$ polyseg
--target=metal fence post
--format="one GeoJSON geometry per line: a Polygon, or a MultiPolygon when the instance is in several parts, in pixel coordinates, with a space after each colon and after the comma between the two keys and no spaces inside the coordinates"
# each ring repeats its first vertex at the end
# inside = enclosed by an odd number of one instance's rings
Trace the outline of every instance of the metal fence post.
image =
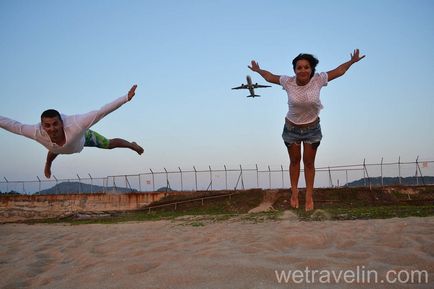
{"type": "Polygon", "coordinates": [[[136,175],[138,176],[139,186],[139,192],[142,192],[141,181],[141,174],[136,175]]]}
{"type": "Polygon", "coordinates": [[[333,188],[333,182],[331,172],[330,167],[328,167],[329,179],[329,186],[333,188]]]}
{"type": "Polygon", "coordinates": [[[271,189],[271,170],[269,165],[268,164],[269,178],[269,189],[271,189]]]}
{"type": "Polygon", "coordinates": [[[183,173],[180,167],[178,167],[180,173],[181,187],[181,191],[183,191],[183,173]]]}
{"type": "Polygon", "coordinates": [[[54,174],[53,177],[56,181],[56,192],[58,195],[59,191],[58,180],[54,174]]]}
{"type": "Polygon", "coordinates": [[[398,177],[399,181],[399,185],[401,185],[401,166],[400,157],[399,155],[398,165],[399,175],[399,179],[398,177]]]}
{"type": "Polygon", "coordinates": [[[125,185],[129,187],[127,188],[129,188],[131,193],[133,190],[128,179],[128,177],[129,176],[125,175],[125,185]]]}
{"type": "Polygon", "coordinates": [[[166,192],[170,191],[169,190],[170,188],[171,190],[170,185],[168,172],[165,167],[164,169],[166,176],[166,192]]]}
{"type": "Polygon", "coordinates": [[[366,179],[366,175],[365,164],[365,160],[364,158],[363,165],[363,179],[364,185],[365,187],[367,186],[366,179]]]}
{"type": "Polygon", "coordinates": [[[155,184],[154,171],[153,173],[152,169],[150,169],[152,177],[153,188],[153,192],[155,192],[155,184]]]}
{"type": "Polygon", "coordinates": [[[90,190],[91,188],[91,194],[93,194],[93,179],[90,173],[88,173],[89,176],[91,181],[91,185],[90,190]]]}
{"type": "Polygon", "coordinates": [[[225,175],[225,187],[227,191],[228,189],[228,182],[227,169],[226,165],[224,165],[225,175]]]}
{"type": "Polygon", "coordinates": [[[8,194],[9,192],[9,182],[7,178],[5,176],[4,178],[6,182],[6,190],[8,194]]]}
{"type": "Polygon", "coordinates": [[[240,169],[241,181],[242,189],[244,190],[245,189],[243,177],[243,171],[241,163],[240,165],[240,169]]]}
{"type": "Polygon", "coordinates": [[[381,186],[384,187],[383,174],[383,156],[381,159],[380,171],[381,169],[381,186]]]}
{"type": "Polygon", "coordinates": [[[420,168],[418,160],[419,158],[419,156],[417,156],[416,163],[416,175],[417,185],[419,185],[418,180],[417,173],[419,169],[419,172],[422,182],[423,185],[425,185],[424,179],[420,168]]]}
{"type": "Polygon", "coordinates": [[[237,190],[238,185],[241,179],[242,188],[244,189],[243,174],[242,167],[240,164],[240,174],[237,181],[235,186],[234,189],[235,190],[237,190]]]}
{"type": "Polygon", "coordinates": [[[371,183],[367,169],[365,162],[365,160],[364,158],[363,164],[364,170],[364,174],[366,171],[366,176],[368,180],[369,184],[370,191],[372,188],[371,183]]]}
{"type": "Polygon", "coordinates": [[[36,176],[38,180],[39,185],[38,188],[39,188],[38,192],[40,193],[41,189],[41,181],[39,177],[37,176],[36,176]]]}
{"type": "Polygon", "coordinates": [[[346,185],[348,188],[348,170],[345,170],[346,174],[346,185]]]}
{"type": "Polygon", "coordinates": [[[78,189],[80,195],[81,192],[81,180],[78,174],[77,173],[78,182],[79,180],[78,185],[78,189]]]}
{"type": "Polygon", "coordinates": [[[193,167],[195,174],[195,186],[197,192],[198,190],[198,186],[197,175],[197,171],[194,165],[193,167]]]}
{"type": "Polygon", "coordinates": [[[256,176],[257,184],[257,188],[259,188],[259,173],[258,166],[256,163],[255,167],[256,165],[256,176]]]}
{"type": "Polygon", "coordinates": [[[113,180],[113,186],[115,191],[117,191],[117,187],[116,183],[115,176],[112,176],[113,180]]]}
{"type": "Polygon", "coordinates": [[[212,172],[211,166],[209,166],[210,180],[210,184],[209,186],[212,192],[213,189],[213,185],[212,172]]]}

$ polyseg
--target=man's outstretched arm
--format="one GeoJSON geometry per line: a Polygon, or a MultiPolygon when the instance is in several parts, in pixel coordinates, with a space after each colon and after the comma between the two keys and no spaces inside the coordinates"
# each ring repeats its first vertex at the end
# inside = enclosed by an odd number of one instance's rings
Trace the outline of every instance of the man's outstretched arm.
{"type": "Polygon", "coordinates": [[[51,176],[51,167],[52,163],[54,160],[58,155],[58,154],[53,153],[50,151],[48,151],[47,156],[44,172],[45,176],[48,178],[52,177],[51,176]]]}
{"type": "Polygon", "coordinates": [[[79,124],[81,128],[86,129],[90,128],[91,126],[95,124],[104,117],[118,108],[127,102],[129,102],[134,96],[137,85],[133,85],[129,91],[128,94],[121,97],[103,106],[98,110],[92,111],[88,113],[76,116],[76,122],[79,124]]]}
{"type": "Polygon", "coordinates": [[[31,125],[23,124],[19,122],[12,119],[6,117],[0,116],[0,128],[2,128],[6,130],[15,134],[22,135],[29,138],[34,139],[35,139],[36,132],[38,129],[38,125],[31,125]]]}

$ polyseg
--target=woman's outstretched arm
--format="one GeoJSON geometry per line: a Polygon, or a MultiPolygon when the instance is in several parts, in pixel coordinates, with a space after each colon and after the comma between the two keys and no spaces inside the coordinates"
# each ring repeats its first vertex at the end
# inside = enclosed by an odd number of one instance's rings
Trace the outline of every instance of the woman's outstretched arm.
{"type": "Polygon", "coordinates": [[[328,81],[330,81],[339,77],[345,74],[346,71],[355,63],[359,61],[365,57],[365,55],[360,56],[359,49],[355,49],[353,53],[351,55],[351,59],[348,61],[342,64],[336,68],[332,70],[327,72],[328,76],[328,81]]]}
{"type": "Polygon", "coordinates": [[[256,61],[252,60],[251,62],[251,66],[248,66],[251,70],[258,73],[268,82],[276,84],[280,84],[280,77],[279,75],[275,75],[268,71],[261,69],[256,61]]]}

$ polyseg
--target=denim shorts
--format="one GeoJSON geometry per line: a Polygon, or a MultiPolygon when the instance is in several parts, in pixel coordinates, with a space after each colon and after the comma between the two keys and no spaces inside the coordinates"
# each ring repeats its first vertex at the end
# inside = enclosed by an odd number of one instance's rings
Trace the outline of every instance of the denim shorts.
{"type": "Polygon", "coordinates": [[[322,137],[321,127],[319,121],[311,126],[301,128],[290,124],[286,122],[283,129],[282,137],[286,146],[288,147],[292,144],[296,143],[297,144],[301,144],[301,142],[310,144],[314,144],[316,149],[319,145],[322,137]]]}

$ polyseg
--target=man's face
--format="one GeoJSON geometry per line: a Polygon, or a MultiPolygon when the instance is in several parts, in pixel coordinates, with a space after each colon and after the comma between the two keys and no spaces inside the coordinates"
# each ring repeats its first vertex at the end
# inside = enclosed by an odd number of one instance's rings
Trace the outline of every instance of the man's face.
{"type": "Polygon", "coordinates": [[[64,135],[63,126],[63,122],[58,118],[60,117],[45,117],[41,119],[41,123],[42,127],[44,130],[49,136],[52,142],[56,142],[62,140],[62,139],[64,135]]]}

